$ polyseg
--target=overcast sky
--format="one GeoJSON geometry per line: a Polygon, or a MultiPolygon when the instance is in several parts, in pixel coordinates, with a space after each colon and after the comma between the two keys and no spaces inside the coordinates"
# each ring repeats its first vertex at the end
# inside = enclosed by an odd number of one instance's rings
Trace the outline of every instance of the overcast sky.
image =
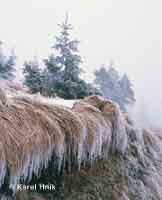
{"type": "Polygon", "coordinates": [[[83,67],[87,73],[86,78],[90,79],[92,72],[103,64],[109,64],[110,59],[114,60],[116,68],[121,72],[126,72],[130,77],[135,87],[137,97],[143,101],[147,101],[153,109],[160,105],[156,103],[152,103],[153,98],[162,102],[162,55],[162,0],[57,0],[0,0],[0,39],[5,42],[8,47],[15,49],[16,53],[19,57],[19,63],[21,63],[26,59],[36,56],[43,58],[48,55],[51,46],[55,35],[59,31],[57,26],[64,18],[66,12],[69,12],[70,21],[74,27],[74,34],[80,41],[80,51],[84,61],[83,67]]]}

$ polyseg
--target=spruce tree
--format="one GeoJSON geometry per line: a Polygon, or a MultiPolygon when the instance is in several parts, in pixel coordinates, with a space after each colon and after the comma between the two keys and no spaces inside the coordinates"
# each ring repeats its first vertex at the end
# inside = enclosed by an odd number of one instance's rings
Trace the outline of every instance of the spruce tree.
{"type": "Polygon", "coordinates": [[[122,92],[123,99],[126,105],[127,104],[133,104],[135,101],[135,96],[134,92],[132,88],[132,84],[127,75],[128,74],[124,74],[120,81],[119,82],[122,92]]]}
{"type": "Polygon", "coordinates": [[[41,71],[41,67],[40,69],[38,62],[35,60],[33,61],[25,62],[24,65],[23,73],[25,78],[24,83],[26,85],[29,87],[32,93],[36,93],[38,92],[42,93],[43,91],[43,75],[41,71]]]}
{"type": "Polygon", "coordinates": [[[68,16],[66,16],[65,21],[62,23],[57,26],[59,26],[61,30],[59,35],[55,37],[55,43],[52,47],[53,51],[53,54],[49,56],[49,58],[44,60],[47,69],[49,80],[49,84],[50,88],[49,89],[51,93],[55,92],[58,95],[66,99],[73,99],[82,98],[90,93],[89,88],[90,88],[88,84],[83,80],[79,77],[82,71],[79,65],[83,62],[82,61],[81,57],[78,52],[78,47],[79,41],[71,37],[71,32],[73,29],[72,25],[68,22],[68,16]]]}
{"type": "Polygon", "coordinates": [[[44,70],[46,91],[49,96],[56,94],[61,94],[63,86],[63,69],[62,71],[61,66],[58,65],[57,57],[53,54],[52,54],[46,59],[44,59],[44,64],[45,62],[46,69],[44,70]]]}
{"type": "Polygon", "coordinates": [[[117,101],[115,100],[119,98],[116,97],[116,95],[114,91],[120,86],[118,86],[119,76],[118,72],[112,67],[110,67],[107,71],[106,67],[102,66],[100,69],[95,71],[95,78],[94,82],[100,89],[104,97],[108,98],[114,101],[117,101]]]}
{"type": "Polygon", "coordinates": [[[0,78],[9,80],[13,80],[15,77],[14,71],[15,73],[16,69],[15,71],[16,60],[16,57],[13,51],[12,50],[9,56],[5,55],[2,45],[2,41],[0,44],[0,78]]]}
{"type": "Polygon", "coordinates": [[[53,48],[58,54],[58,55],[56,58],[58,64],[64,71],[64,81],[70,81],[74,82],[78,81],[81,70],[79,66],[81,63],[82,62],[81,59],[80,55],[78,53],[78,47],[79,41],[75,39],[71,39],[70,31],[74,29],[73,28],[72,26],[68,21],[68,15],[67,15],[64,22],[61,24],[59,24],[61,31],[59,36],[56,36],[56,42],[53,48]]]}
{"type": "Polygon", "coordinates": [[[133,104],[135,101],[135,97],[134,92],[132,88],[132,85],[127,75],[125,74],[121,79],[118,72],[111,66],[107,71],[106,67],[102,67],[98,70],[95,73],[95,78],[94,83],[98,86],[102,93],[102,94],[104,97],[116,102],[120,105],[120,107],[123,111],[127,111],[126,110],[127,105],[133,105],[133,104]]]}

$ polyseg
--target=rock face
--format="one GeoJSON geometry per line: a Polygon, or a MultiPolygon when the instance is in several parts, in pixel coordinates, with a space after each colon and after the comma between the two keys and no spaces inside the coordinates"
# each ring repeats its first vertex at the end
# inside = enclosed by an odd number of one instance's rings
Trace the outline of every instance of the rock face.
{"type": "MultiPolygon", "coordinates": [[[[80,122],[74,120],[76,116],[83,122],[83,128],[87,127],[87,134],[83,143],[84,153],[79,168],[74,156],[76,152],[75,143],[70,144],[70,153],[65,152],[64,165],[61,165],[61,170],[57,172],[57,161],[59,157],[54,155],[49,157],[49,161],[46,166],[40,167],[38,162],[36,163],[39,170],[39,174],[29,171],[31,177],[30,182],[26,179],[20,179],[19,183],[27,185],[37,185],[37,191],[29,190],[15,191],[7,190],[10,183],[10,175],[15,171],[7,172],[10,169],[17,169],[11,161],[19,161],[22,155],[9,157],[10,151],[7,150],[3,151],[3,142],[5,141],[2,137],[2,129],[4,120],[0,117],[0,138],[1,178],[3,175],[2,161],[8,160],[10,164],[6,170],[5,175],[4,182],[1,188],[1,199],[30,200],[34,199],[45,200],[132,200],[162,200],[162,141],[159,136],[147,130],[138,130],[128,116],[124,118],[117,105],[95,96],[86,98],[86,99],[75,104],[71,111],[64,111],[67,117],[61,118],[60,124],[66,132],[60,132],[66,135],[68,131],[77,131],[77,135],[80,139],[75,142],[82,142],[79,133],[80,128],[75,127],[75,124],[80,122]],[[38,188],[41,183],[55,185],[55,190],[39,190],[38,188]],[[71,129],[67,128],[72,119],[73,121],[71,129]],[[90,144],[88,147],[84,144],[90,144]],[[95,155],[95,159],[91,160],[95,155]],[[75,117],[73,119],[73,113],[75,117]]],[[[60,117],[59,112],[63,112],[62,108],[58,109],[54,112],[53,108],[46,105],[40,106],[41,103],[35,103],[30,100],[21,100],[16,99],[14,104],[9,106],[8,111],[13,111],[13,108],[22,109],[32,105],[33,106],[30,110],[30,115],[34,107],[37,111],[38,107],[47,115],[49,124],[41,121],[42,127],[48,127],[48,131],[52,134],[55,126],[50,125],[55,120],[59,121],[60,117]]],[[[27,153],[28,156],[31,150],[39,150],[38,145],[41,138],[36,135],[32,139],[28,141],[30,147],[27,153]]],[[[21,143],[17,132],[15,142],[19,146],[21,143]]],[[[47,133],[39,132],[40,136],[51,137],[47,133]]],[[[34,126],[38,119],[34,114],[36,120],[29,125],[34,126]]],[[[65,141],[67,145],[69,141],[76,141],[70,140],[71,134],[65,141]]],[[[48,143],[44,143],[41,150],[45,150],[48,143]]],[[[35,163],[29,163],[30,171],[35,163]]],[[[9,135],[10,140],[5,140],[9,143],[14,138],[9,135]]],[[[23,118],[17,117],[15,123],[23,118]]],[[[43,155],[38,152],[34,158],[38,156],[43,155]]],[[[51,142],[55,143],[56,139],[55,137],[51,142]]],[[[29,109],[25,109],[27,116],[29,109]]],[[[22,143],[26,145],[27,139],[22,143]]],[[[5,115],[5,119],[11,119],[5,115]]],[[[42,141],[47,142],[46,137],[42,141]]],[[[0,116],[4,116],[2,111],[0,116]]],[[[24,169],[28,170],[27,165],[24,169]]],[[[27,152],[24,150],[21,154],[27,152]]],[[[14,146],[14,151],[17,147],[14,146]]],[[[12,113],[10,112],[10,118],[12,113]]],[[[25,175],[28,177],[28,173],[25,175]]]]}

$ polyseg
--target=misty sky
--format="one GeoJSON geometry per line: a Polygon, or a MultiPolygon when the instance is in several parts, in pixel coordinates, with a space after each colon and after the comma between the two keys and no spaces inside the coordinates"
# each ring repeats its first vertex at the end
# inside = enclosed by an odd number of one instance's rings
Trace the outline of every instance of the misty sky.
{"type": "Polygon", "coordinates": [[[59,30],[57,26],[64,18],[66,12],[69,12],[70,21],[75,28],[74,33],[76,37],[80,40],[80,51],[84,61],[83,67],[88,74],[85,75],[86,78],[91,79],[90,73],[103,64],[109,64],[109,60],[114,60],[116,68],[122,73],[125,72],[129,75],[135,87],[137,96],[141,101],[147,102],[151,110],[158,109],[159,104],[152,102],[155,98],[159,103],[162,99],[162,80],[161,76],[162,72],[162,11],[162,0],[58,0],[60,1],[52,0],[0,0],[1,4],[0,9],[0,40],[4,41],[9,48],[14,48],[19,58],[19,63],[21,63],[26,59],[36,56],[43,58],[48,55],[51,46],[55,35],[59,30]]]}

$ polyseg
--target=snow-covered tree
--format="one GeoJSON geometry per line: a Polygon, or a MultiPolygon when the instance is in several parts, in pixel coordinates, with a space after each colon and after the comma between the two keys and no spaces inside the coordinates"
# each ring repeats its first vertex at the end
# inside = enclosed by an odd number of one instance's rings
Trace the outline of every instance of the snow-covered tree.
{"type": "Polygon", "coordinates": [[[67,15],[64,22],[61,24],[59,24],[61,31],[59,36],[56,36],[56,42],[53,46],[53,48],[57,53],[58,54],[56,58],[57,62],[57,63],[64,71],[64,79],[65,81],[69,80],[73,82],[77,81],[79,77],[81,70],[79,66],[80,65],[82,61],[80,56],[78,53],[78,47],[79,41],[75,39],[72,39],[71,36],[70,31],[74,29],[73,28],[72,26],[68,21],[68,15],[67,15]]]}
{"type": "Polygon", "coordinates": [[[62,71],[61,66],[59,66],[57,62],[57,58],[53,55],[55,54],[51,54],[47,59],[44,59],[44,61],[46,68],[44,71],[44,75],[46,87],[46,92],[47,90],[48,95],[51,95],[55,93],[58,93],[59,87],[61,87],[61,86],[63,82],[63,69],[62,71]]]}
{"type": "Polygon", "coordinates": [[[24,65],[23,73],[25,78],[24,83],[26,85],[29,87],[32,93],[36,93],[38,92],[42,93],[43,89],[43,83],[44,79],[40,66],[39,68],[39,63],[35,60],[33,61],[25,62],[24,65]]]}
{"type": "Polygon", "coordinates": [[[80,78],[80,75],[82,71],[80,65],[82,61],[81,57],[78,52],[78,47],[79,41],[71,37],[71,32],[73,28],[71,24],[68,21],[68,16],[66,16],[65,20],[63,23],[59,24],[60,29],[61,29],[60,33],[56,38],[54,45],[52,46],[53,52],[48,58],[44,60],[45,64],[47,68],[47,72],[49,81],[49,84],[50,88],[49,89],[51,93],[55,93],[64,98],[68,99],[72,99],[81,98],[88,95],[90,91],[89,90],[89,86],[85,81],[80,78]]]}
{"type": "Polygon", "coordinates": [[[4,50],[2,46],[2,41],[0,44],[0,78],[9,80],[13,80],[15,77],[15,76],[14,72],[16,71],[15,68],[16,61],[16,57],[13,51],[11,51],[11,52],[9,55],[5,55],[4,50]]]}
{"type": "Polygon", "coordinates": [[[114,90],[118,88],[119,88],[118,82],[119,80],[119,75],[118,73],[114,68],[110,67],[108,71],[106,68],[107,67],[102,66],[104,67],[102,67],[98,70],[95,71],[95,81],[94,81],[97,86],[98,86],[101,91],[104,97],[105,95],[106,99],[107,97],[113,100],[117,99],[115,97],[116,95],[114,94],[114,90]]]}
{"type": "Polygon", "coordinates": [[[123,99],[126,105],[127,104],[131,104],[135,102],[135,96],[134,92],[132,88],[132,84],[127,75],[128,74],[124,74],[120,81],[119,82],[122,92],[123,99]]]}
{"type": "Polygon", "coordinates": [[[121,79],[119,75],[119,74],[116,69],[115,69],[111,66],[107,71],[106,67],[101,67],[99,70],[95,71],[95,79],[94,83],[98,86],[102,93],[102,94],[104,97],[116,102],[120,105],[121,109],[125,111],[127,105],[132,105],[134,102],[135,101],[134,92],[132,88],[132,85],[127,75],[125,74],[121,79]]]}

